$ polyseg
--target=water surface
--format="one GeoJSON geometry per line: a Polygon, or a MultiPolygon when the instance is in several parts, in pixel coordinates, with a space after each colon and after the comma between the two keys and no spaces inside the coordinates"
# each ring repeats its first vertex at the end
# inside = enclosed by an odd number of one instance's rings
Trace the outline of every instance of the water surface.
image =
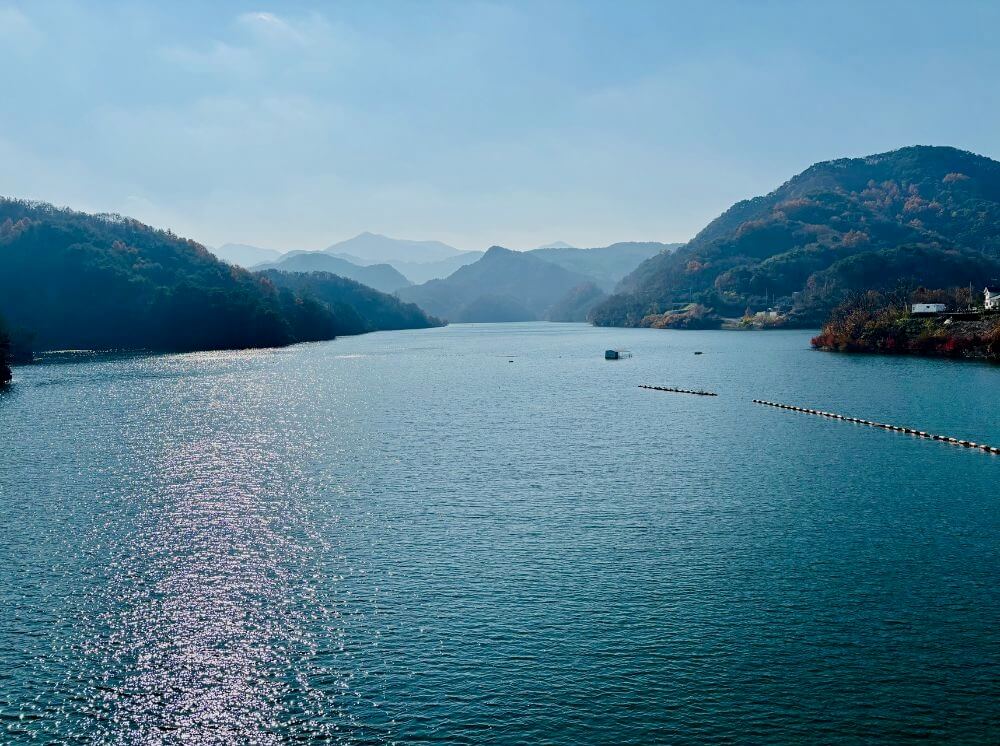
{"type": "Polygon", "coordinates": [[[996,742],[1000,737],[1000,502],[1000,458],[932,442],[752,405],[754,397],[799,404],[1000,445],[997,367],[930,360],[836,355],[808,350],[808,333],[685,332],[595,329],[581,325],[507,324],[375,334],[280,350],[77,359],[16,369],[16,387],[0,397],[0,713],[4,742],[275,743],[287,741],[489,743],[958,740],[996,742]],[[717,399],[641,390],[639,383],[715,390],[717,399]],[[605,347],[629,347],[634,358],[606,363],[605,347]]]}

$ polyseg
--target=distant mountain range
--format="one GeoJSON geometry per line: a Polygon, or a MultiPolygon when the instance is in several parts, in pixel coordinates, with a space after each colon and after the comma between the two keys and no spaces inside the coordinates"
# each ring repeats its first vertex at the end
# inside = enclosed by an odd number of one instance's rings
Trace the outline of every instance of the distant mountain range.
{"type": "Polygon", "coordinates": [[[252,267],[252,271],[276,270],[299,273],[318,272],[326,272],[350,279],[386,293],[392,293],[413,283],[390,264],[376,264],[361,266],[338,256],[331,255],[324,252],[309,252],[295,251],[281,256],[279,260],[256,265],[252,267]]]}
{"type": "Polygon", "coordinates": [[[820,324],[831,307],[856,290],[994,285],[1000,277],[1000,162],[949,147],[916,146],[871,156],[818,163],[767,195],[735,204],[684,246],[648,242],[584,249],[555,244],[521,253],[494,246],[486,252],[463,252],[439,242],[398,240],[366,233],[321,252],[277,252],[231,243],[215,251],[234,262],[269,257],[256,274],[218,260],[201,245],[118,215],[89,215],[38,203],[0,198],[0,312],[15,330],[33,332],[40,347],[186,349],[275,346],[363,330],[430,326],[439,321],[591,320],[600,325],[669,326],[673,311],[695,303],[701,318],[709,311],[733,316],[775,305],[800,324],[820,324]],[[413,285],[394,261],[419,278],[438,273],[447,275],[413,285]]]}
{"type": "MultiPolygon", "coordinates": [[[[349,278],[386,292],[393,292],[412,283],[417,284],[448,277],[457,270],[481,259],[484,251],[461,251],[438,241],[415,241],[396,239],[373,233],[362,233],[349,240],[337,243],[321,251],[292,251],[284,253],[243,244],[227,244],[213,251],[221,258],[233,264],[255,270],[280,269],[284,271],[325,271],[349,278]]],[[[595,249],[575,248],[564,242],[557,241],[527,252],[570,270],[584,275],[602,289],[608,291],[643,260],[664,249],[678,246],[648,242],[642,243],[621,243],[595,249]]]]}
{"type": "Polygon", "coordinates": [[[595,249],[555,248],[518,252],[494,246],[476,261],[460,268],[446,278],[433,280],[397,291],[397,296],[415,303],[434,315],[453,322],[520,321],[543,319],[583,321],[592,306],[606,297],[601,287],[610,287],[644,259],[657,252],[672,250],[672,245],[645,243],[641,244],[621,244],[595,249]]]}
{"type": "Polygon", "coordinates": [[[900,286],[936,288],[987,284],[1000,276],[1000,162],[951,147],[915,146],[862,158],[842,159],[815,164],[771,193],[735,204],[681,249],[649,258],[620,282],[614,295],[594,308],[591,318],[599,325],[658,325],[664,312],[692,301],[732,316],[778,304],[790,311],[789,318],[802,325],[819,325],[832,307],[854,290],[891,290],[900,286]]]}
{"type": "Polygon", "coordinates": [[[390,238],[379,234],[364,232],[350,239],[336,243],[324,249],[324,253],[344,257],[351,261],[362,264],[403,262],[414,263],[435,262],[462,254],[460,250],[438,241],[419,241],[390,238]]]}
{"type": "Polygon", "coordinates": [[[495,246],[491,248],[475,263],[460,268],[447,278],[432,280],[422,285],[408,287],[396,293],[401,298],[415,303],[434,315],[453,322],[522,321],[544,318],[547,310],[554,302],[575,287],[587,282],[586,277],[545,261],[527,252],[517,252],[495,246]]]}
{"type": "Polygon", "coordinates": [[[244,244],[228,243],[219,247],[208,249],[218,258],[232,265],[247,268],[260,263],[277,261],[282,256],[284,252],[244,244]]]}
{"type": "Polygon", "coordinates": [[[462,251],[437,241],[415,241],[396,239],[373,233],[364,233],[320,251],[291,251],[283,254],[240,244],[226,244],[227,256],[244,261],[264,254],[271,258],[249,266],[255,273],[276,270],[297,273],[324,272],[349,279],[414,302],[434,315],[454,321],[499,321],[549,318],[550,312],[561,320],[585,321],[588,313],[617,283],[643,261],[656,254],[674,249],[679,245],[650,242],[626,242],[591,249],[575,248],[560,240],[532,250],[515,252],[495,247],[488,252],[462,251]]]}
{"type": "Polygon", "coordinates": [[[484,251],[468,251],[452,257],[430,262],[409,262],[395,261],[390,264],[414,283],[422,283],[434,279],[446,278],[461,267],[472,263],[483,257],[484,251]]]}
{"type": "MultiPolygon", "coordinates": [[[[506,321],[550,318],[550,312],[560,320],[585,321],[588,312],[623,277],[645,259],[661,251],[674,249],[676,245],[647,242],[615,244],[607,247],[584,249],[556,245],[524,252],[514,252],[496,247],[487,252],[460,252],[446,258],[429,262],[396,262],[401,268],[388,264],[363,264],[366,260],[352,254],[331,254],[327,252],[288,252],[277,261],[254,265],[253,271],[278,270],[297,273],[326,272],[348,278],[385,292],[397,292],[400,297],[414,302],[437,316],[455,321],[506,321]],[[425,280],[419,289],[410,289],[414,278],[425,280]],[[411,273],[409,280],[399,268],[411,273]]],[[[390,254],[389,246],[404,252],[413,242],[399,241],[372,234],[364,234],[353,244],[354,250],[370,250],[368,256],[375,256],[375,250],[390,254]]]]}
{"type": "Polygon", "coordinates": [[[306,271],[305,266],[312,266],[315,270],[332,272],[390,292],[411,282],[420,283],[433,279],[446,277],[460,267],[475,261],[483,255],[482,251],[462,251],[436,241],[415,241],[391,238],[374,233],[362,233],[355,237],[332,245],[321,251],[292,251],[284,252],[243,244],[230,243],[211,250],[219,258],[231,264],[249,269],[261,270],[279,267],[289,271],[306,271]],[[344,264],[330,264],[322,266],[316,257],[320,255],[331,256],[358,268],[380,265],[389,265],[406,280],[400,284],[399,278],[382,271],[375,273],[358,272],[344,264]],[[311,255],[312,259],[287,262],[292,256],[311,255]]]}
{"type": "Polygon", "coordinates": [[[666,244],[654,242],[623,242],[604,247],[585,249],[563,246],[544,247],[527,252],[541,259],[586,276],[605,291],[611,291],[617,283],[645,260],[661,252],[674,250],[683,244],[666,244]]]}

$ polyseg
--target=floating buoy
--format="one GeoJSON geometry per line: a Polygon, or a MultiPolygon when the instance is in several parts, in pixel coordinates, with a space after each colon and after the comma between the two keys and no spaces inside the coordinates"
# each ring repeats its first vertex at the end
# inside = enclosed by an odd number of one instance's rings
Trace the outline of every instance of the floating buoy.
{"type": "Polygon", "coordinates": [[[666,392],[681,393],[702,396],[717,396],[715,392],[692,390],[670,387],[663,387],[641,384],[640,383],[639,388],[666,392]]]}
{"type": "MultiPolygon", "coordinates": [[[[876,422],[853,417],[849,417],[834,413],[756,399],[752,399],[753,403],[781,409],[816,415],[890,431],[908,434],[919,438],[928,439],[977,450],[987,453],[1000,455],[1000,448],[967,440],[962,440],[947,436],[934,434],[906,427],[876,422]]],[[[698,392],[683,392],[687,393],[700,393],[698,392]]]]}

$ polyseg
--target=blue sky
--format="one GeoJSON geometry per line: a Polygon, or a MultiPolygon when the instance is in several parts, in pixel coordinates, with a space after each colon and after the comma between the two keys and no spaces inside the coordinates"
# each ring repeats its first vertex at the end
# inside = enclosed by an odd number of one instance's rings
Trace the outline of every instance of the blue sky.
{"type": "Polygon", "coordinates": [[[519,249],[558,239],[589,247],[621,240],[684,241],[735,201],[768,191],[815,161],[884,151],[908,144],[947,144],[1000,157],[1000,3],[848,2],[360,2],[154,2],[0,1],[0,193],[96,211],[121,212],[213,245],[231,241],[284,249],[319,248],[365,230],[477,249],[496,243],[519,249]]]}

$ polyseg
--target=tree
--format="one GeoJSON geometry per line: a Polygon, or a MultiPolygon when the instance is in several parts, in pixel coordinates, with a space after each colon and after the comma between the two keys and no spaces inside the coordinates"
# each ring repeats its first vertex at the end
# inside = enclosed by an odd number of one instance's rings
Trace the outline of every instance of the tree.
{"type": "Polygon", "coordinates": [[[10,338],[2,319],[0,319],[0,387],[8,385],[12,379],[12,372],[9,365],[11,344],[10,338]]]}

